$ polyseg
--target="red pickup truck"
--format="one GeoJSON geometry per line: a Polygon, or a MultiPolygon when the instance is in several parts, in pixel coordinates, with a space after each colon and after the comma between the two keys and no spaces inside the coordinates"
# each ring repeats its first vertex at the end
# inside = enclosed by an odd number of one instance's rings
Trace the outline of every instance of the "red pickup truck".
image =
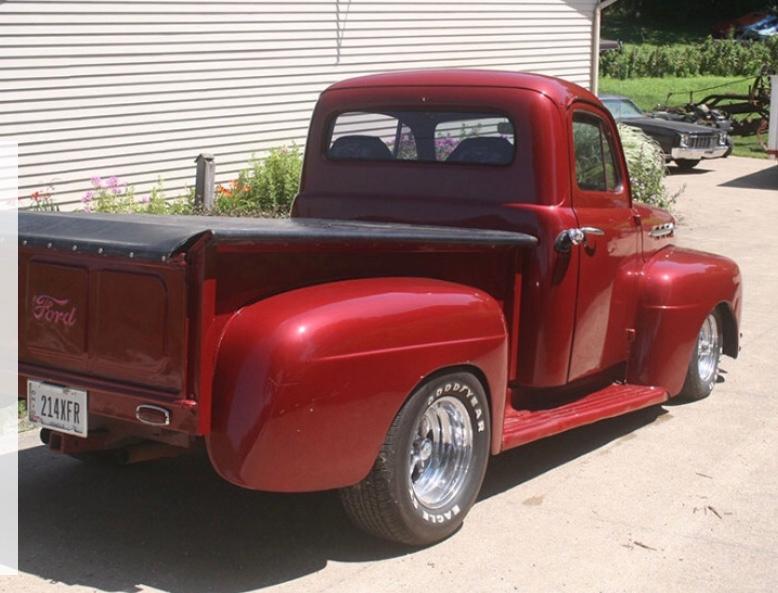
{"type": "Polygon", "coordinates": [[[424,71],[363,77],[335,84],[322,94],[312,118],[300,190],[290,220],[20,213],[20,391],[49,448],[83,458],[107,453],[128,462],[175,454],[204,443],[215,471],[233,484],[256,490],[292,492],[338,489],[348,514],[359,526],[378,536],[411,544],[433,543],[455,532],[477,497],[490,456],[543,437],[679,397],[698,399],[708,395],[716,384],[720,355],[738,356],[742,282],[737,265],[726,258],[673,246],[674,220],[667,212],[632,202],[628,174],[614,120],[596,97],[576,85],[543,76],[489,71],[424,71]]]}

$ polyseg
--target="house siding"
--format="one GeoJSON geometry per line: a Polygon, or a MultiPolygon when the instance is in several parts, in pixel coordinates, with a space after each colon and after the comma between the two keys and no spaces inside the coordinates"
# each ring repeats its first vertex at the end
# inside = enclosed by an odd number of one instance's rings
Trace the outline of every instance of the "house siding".
{"type": "Polygon", "coordinates": [[[318,94],[332,82],[356,75],[409,68],[464,67],[533,71],[562,77],[589,87],[594,0],[480,0],[430,0],[413,2],[312,0],[265,2],[241,0],[201,2],[168,0],[154,1],[46,1],[8,0],[0,5],[0,138],[19,142],[19,184],[21,197],[52,185],[54,198],[67,207],[78,204],[93,175],[114,175],[133,185],[141,196],[160,178],[169,197],[194,184],[194,157],[201,151],[216,155],[218,182],[232,179],[253,155],[260,157],[271,148],[305,141],[309,117],[318,94]]]}

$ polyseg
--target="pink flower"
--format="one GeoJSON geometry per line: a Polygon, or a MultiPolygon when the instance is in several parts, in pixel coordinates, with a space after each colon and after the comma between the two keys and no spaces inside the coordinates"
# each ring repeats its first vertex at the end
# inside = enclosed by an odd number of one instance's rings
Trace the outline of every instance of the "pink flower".
{"type": "Polygon", "coordinates": [[[150,201],[150,197],[148,196],[144,196],[140,198],[140,202],[143,203],[149,203],[150,201]]]}
{"type": "Polygon", "coordinates": [[[102,185],[102,181],[101,177],[96,175],[92,177],[90,181],[95,188],[100,188],[102,185]]]}
{"type": "Polygon", "coordinates": [[[93,191],[86,191],[81,200],[83,203],[87,203],[91,202],[92,199],[94,194],[93,191]]]}
{"type": "Polygon", "coordinates": [[[107,187],[111,188],[115,188],[119,186],[119,181],[117,177],[115,176],[111,176],[107,181],[107,187]]]}

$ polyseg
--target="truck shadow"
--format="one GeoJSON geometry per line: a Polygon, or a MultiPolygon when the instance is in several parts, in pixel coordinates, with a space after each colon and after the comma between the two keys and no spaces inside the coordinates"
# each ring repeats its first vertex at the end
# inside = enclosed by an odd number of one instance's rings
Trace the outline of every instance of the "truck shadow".
{"type": "MultiPolygon", "coordinates": [[[[205,454],[120,468],[91,466],[52,453],[42,446],[19,451],[19,570],[50,581],[108,591],[136,592],[143,585],[177,593],[239,593],[289,581],[323,569],[329,561],[362,562],[412,554],[412,549],[372,539],[351,527],[334,492],[286,495],[259,493],[235,488],[213,474],[205,454]]],[[[493,496],[612,442],[657,419],[666,412],[658,406],[530,444],[493,459],[480,498],[493,496]]]]}
{"type": "Polygon", "coordinates": [[[616,441],[653,422],[667,413],[662,406],[654,406],[619,417],[602,421],[522,446],[506,452],[491,459],[487,475],[479,496],[480,501],[513,488],[566,463],[616,441]]]}

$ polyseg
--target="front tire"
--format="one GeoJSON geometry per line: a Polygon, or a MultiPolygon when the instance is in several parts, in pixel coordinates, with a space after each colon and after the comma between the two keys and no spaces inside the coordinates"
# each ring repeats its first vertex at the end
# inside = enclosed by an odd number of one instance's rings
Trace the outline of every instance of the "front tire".
{"type": "Polygon", "coordinates": [[[678,395],[679,399],[690,401],[702,400],[711,393],[718,377],[719,365],[723,347],[723,339],[722,322],[720,314],[714,309],[706,318],[700,330],[691,358],[682,390],[678,395]]]}
{"type": "Polygon", "coordinates": [[[675,161],[675,162],[678,167],[683,170],[690,170],[697,166],[700,162],[699,158],[695,160],[687,159],[679,159],[675,161]]]}
{"type": "Polygon", "coordinates": [[[488,403],[483,386],[471,373],[457,372],[435,377],[417,388],[394,419],[374,466],[366,478],[357,485],[341,490],[340,495],[347,514],[358,527],[380,538],[411,545],[424,545],[441,541],[455,532],[474,503],[483,481],[490,449],[490,428],[488,403]]]}

